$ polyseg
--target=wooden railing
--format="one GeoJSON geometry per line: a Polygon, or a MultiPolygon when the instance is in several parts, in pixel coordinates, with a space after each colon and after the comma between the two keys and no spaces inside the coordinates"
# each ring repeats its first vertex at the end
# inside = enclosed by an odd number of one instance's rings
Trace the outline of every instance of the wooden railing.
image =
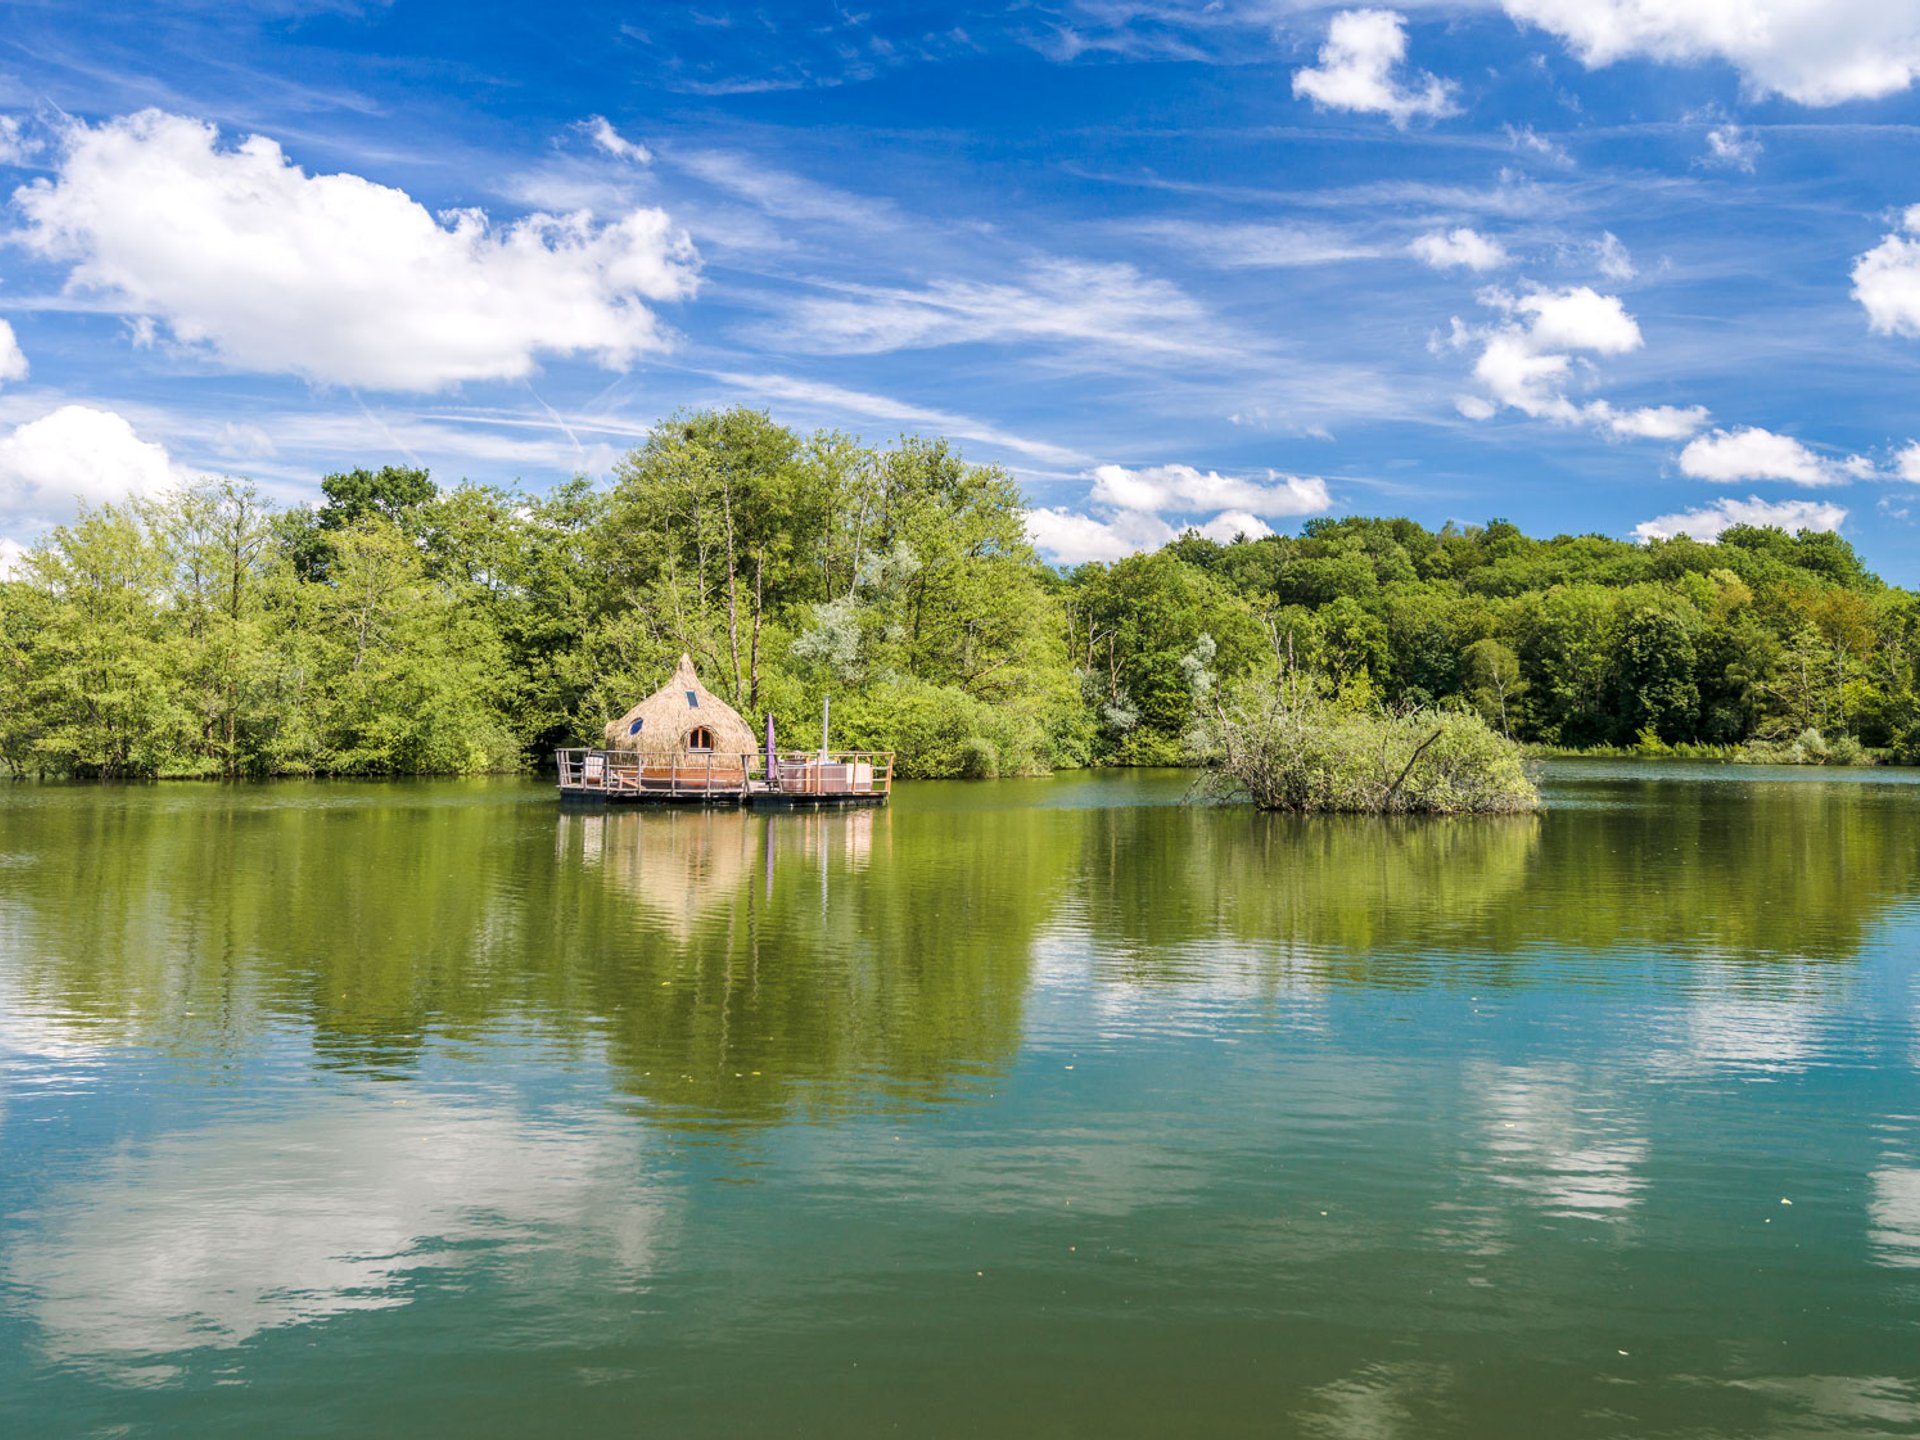
{"type": "Polygon", "coordinates": [[[629,750],[563,749],[555,752],[558,786],[563,793],[625,797],[658,796],[663,798],[741,796],[757,793],[835,796],[890,795],[894,758],[892,752],[777,752],[770,767],[766,754],[693,752],[666,756],[643,755],[629,750]]]}
{"type": "Polygon", "coordinates": [[[890,795],[894,758],[893,752],[811,752],[776,752],[774,769],[768,788],[779,793],[811,794],[890,795]]]}

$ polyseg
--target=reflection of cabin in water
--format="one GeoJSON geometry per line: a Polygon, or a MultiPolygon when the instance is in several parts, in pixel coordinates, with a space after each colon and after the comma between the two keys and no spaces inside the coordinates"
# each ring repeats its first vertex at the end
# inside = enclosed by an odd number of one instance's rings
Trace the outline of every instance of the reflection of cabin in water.
{"type": "Polygon", "coordinates": [[[822,749],[805,752],[777,750],[770,716],[763,745],[745,720],[701,683],[689,656],[685,654],[666,685],[606,726],[604,749],[563,749],[555,753],[561,798],[607,802],[848,806],[884,804],[891,790],[892,753],[827,751],[823,724],[822,749]]]}
{"type": "Polygon", "coordinates": [[[877,826],[883,835],[887,814],[872,807],[805,811],[772,819],[738,807],[662,807],[641,813],[610,811],[608,807],[566,807],[556,829],[556,854],[565,865],[599,871],[609,885],[628,896],[676,941],[685,944],[707,925],[722,923],[750,890],[762,885],[765,898],[772,899],[776,864],[795,882],[827,887],[833,878],[866,870],[873,855],[877,826]]]}

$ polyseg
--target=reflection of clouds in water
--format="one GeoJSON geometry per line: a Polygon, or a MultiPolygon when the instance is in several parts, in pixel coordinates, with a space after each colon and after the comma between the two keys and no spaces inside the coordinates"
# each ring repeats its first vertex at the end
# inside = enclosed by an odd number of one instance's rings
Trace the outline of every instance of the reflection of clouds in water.
{"type": "Polygon", "coordinates": [[[206,1344],[231,1345],[270,1327],[404,1304],[406,1275],[423,1267],[452,1264],[451,1248],[482,1242],[511,1257],[563,1245],[579,1264],[636,1278],[650,1269],[666,1211],[662,1197],[642,1186],[638,1127],[600,1116],[574,1123],[429,1099],[396,1102],[369,1094],[302,1102],[298,1115],[173,1134],[111,1157],[83,1180],[45,1199],[0,1272],[19,1291],[50,1352],[61,1357],[154,1355],[206,1344]]]}
{"type": "Polygon", "coordinates": [[[1312,948],[1289,943],[1198,942],[1125,951],[1089,933],[1071,902],[1032,946],[1033,1035],[1044,1039],[1049,1028],[1072,1032],[1081,1020],[1092,1023],[1096,1040],[1116,1042],[1145,1035],[1214,1035],[1220,1039],[1245,1028],[1246,1016],[1257,1015],[1262,1031],[1277,1023],[1318,1029],[1325,1014],[1324,957],[1312,948]]]}
{"type": "MultiPolygon", "coordinates": [[[[84,1077],[108,1049],[97,1029],[64,1015],[44,1012],[27,1003],[4,970],[0,970],[0,1130],[4,1130],[14,1101],[34,1092],[49,1093],[74,1089],[86,1083],[84,1077]]],[[[0,938],[0,957],[10,954],[4,938],[0,938]]]]}
{"type": "Polygon", "coordinates": [[[1905,1435],[1920,1427],[1920,1382],[1892,1377],[1813,1375],[1738,1380],[1729,1383],[1734,1388],[1762,1395],[1785,1412],[1770,1418],[1768,1433],[1782,1435],[1905,1435]],[[1798,1418],[1806,1428],[1789,1423],[1798,1418]]]}
{"type": "Polygon", "coordinates": [[[1891,1266],[1920,1268],[1920,1168],[1901,1166],[1885,1166],[1870,1174],[1872,1191],[1868,1206],[1872,1241],[1878,1249],[1881,1263],[1891,1266]]]}
{"type": "Polygon", "coordinates": [[[1432,1411],[1453,1381],[1447,1368],[1430,1364],[1394,1363],[1370,1365],[1348,1377],[1314,1389],[1310,1405],[1297,1416],[1301,1432],[1334,1440],[1387,1440],[1433,1433],[1432,1411]]]}
{"type": "Polygon", "coordinates": [[[1648,1159],[1648,1144],[1617,1114],[1591,1098],[1591,1086],[1568,1067],[1529,1066],[1525,1067],[1481,1067],[1467,1076],[1470,1089],[1478,1090],[1485,1117],[1487,1147],[1494,1178],[1501,1184],[1526,1192],[1551,1215],[1598,1220],[1618,1219],[1638,1203],[1646,1182],[1640,1171],[1648,1159]]]}
{"type": "Polygon", "coordinates": [[[816,1184],[868,1190],[887,1201],[936,1207],[973,1217],[1050,1211],[1069,1216],[1124,1217],[1166,1206],[1182,1205],[1202,1193],[1213,1178],[1212,1156],[1175,1139],[1153,1140],[1121,1123],[1106,1131],[1096,1127],[1048,1131],[1023,1143],[971,1144],[961,1148],[894,1145],[882,1154],[856,1147],[826,1146],[815,1160],[822,1170],[816,1184]]]}
{"type": "Polygon", "coordinates": [[[1768,1073],[1796,1073],[1823,1062],[1829,1015],[1822,997],[1806,994],[1761,998],[1716,996],[1698,1001],[1686,1009],[1676,1049],[1678,1059],[1694,1066],[1768,1073]]]}

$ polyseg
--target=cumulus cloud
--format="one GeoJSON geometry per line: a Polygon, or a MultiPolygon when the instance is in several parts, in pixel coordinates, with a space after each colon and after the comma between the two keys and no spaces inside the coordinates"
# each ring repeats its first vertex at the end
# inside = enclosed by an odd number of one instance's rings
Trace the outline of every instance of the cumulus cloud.
{"type": "Polygon", "coordinates": [[[630,161],[639,165],[651,164],[652,155],[647,146],[622,136],[604,116],[595,115],[582,122],[580,127],[598,149],[613,158],[630,161]]]}
{"type": "Polygon", "coordinates": [[[1324,513],[1333,503],[1322,478],[1270,473],[1264,481],[1223,475],[1182,464],[1133,469],[1109,463],[1095,468],[1088,500],[1091,514],[1054,506],[1029,512],[1029,534],[1037,549],[1059,563],[1108,562],[1162,545],[1190,526],[1211,539],[1226,543],[1241,535],[1256,539],[1274,533],[1268,520],[1324,513]]]}
{"type": "Polygon", "coordinates": [[[1691,477],[1716,482],[1767,480],[1813,487],[1835,484],[1860,472],[1860,467],[1852,464],[1836,465],[1822,458],[1798,440],[1757,427],[1746,427],[1733,430],[1720,430],[1694,440],[1680,453],[1680,471],[1691,477]]]}
{"type": "Polygon", "coordinates": [[[15,333],[8,322],[0,319],[0,383],[18,381],[26,378],[29,371],[27,359],[19,344],[15,333]]]}
{"type": "Polygon", "coordinates": [[[1386,115],[1398,127],[1417,117],[1439,118],[1456,113],[1452,84],[1424,72],[1400,80],[1394,73],[1405,58],[1407,47],[1404,17],[1391,10],[1365,9],[1341,12],[1331,19],[1327,40],[1318,53],[1318,66],[1299,69],[1293,79],[1293,95],[1310,99],[1317,107],[1386,115]]]}
{"type": "Polygon", "coordinates": [[[1835,504],[1803,500],[1769,502],[1754,496],[1744,500],[1725,496],[1704,506],[1658,517],[1635,526],[1635,537],[1643,541],[1672,538],[1684,534],[1703,541],[1715,540],[1725,529],[1738,525],[1782,528],[1790,533],[1801,530],[1836,531],[1847,518],[1847,510],[1835,504]]]}
{"type": "Polygon", "coordinates": [[[1739,125],[1728,123],[1711,128],[1706,135],[1708,151],[1703,163],[1753,173],[1763,148],[1759,142],[1747,136],[1739,125]]]}
{"type": "Polygon", "coordinates": [[[1042,553],[1061,565],[1094,562],[1111,563],[1132,554],[1156,549],[1176,536],[1174,528],[1158,516],[1123,513],[1100,519],[1059,506],[1029,510],[1026,529],[1033,544],[1042,553]]]}
{"type": "Polygon", "coordinates": [[[1244,511],[1227,511],[1196,527],[1203,536],[1218,543],[1226,544],[1243,537],[1249,540],[1263,538],[1274,533],[1272,527],[1256,516],[1244,511]]]}
{"type": "Polygon", "coordinates": [[[163,445],[141,439],[130,424],[116,412],[71,403],[33,421],[19,425],[0,441],[0,516],[54,519],[67,517],[78,503],[100,504],[159,493],[192,474],[172,461],[163,445]]]}
{"type": "Polygon", "coordinates": [[[0,582],[17,578],[21,575],[22,562],[26,553],[26,547],[10,537],[0,536],[0,582]]]}
{"type": "Polygon", "coordinates": [[[1603,399],[1584,406],[1583,417],[1619,437],[1670,440],[1684,439],[1696,434],[1709,421],[1709,411],[1703,406],[1678,407],[1662,405],[1619,411],[1603,399]]]}
{"type": "Polygon", "coordinates": [[[213,125],[153,110],[96,126],[75,123],[66,131],[55,177],[22,187],[14,198],[27,223],[16,238],[42,257],[73,263],[69,286],[165,325],[175,339],[241,369],[298,375],[316,382],[416,391],[441,389],[468,380],[519,378],[532,373],[539,355],[582,355],[615,370],[668,341],[649,303],[685,299],[695,290],[697,258],[690,242],[662,210],[641,208],[601,224],[587,213],[535,214],[498,226],[476,209],[435,216],[405,192],[349,174],[309,175],[264,136],[224,149],[213,125]]]}
{"type": "Polygon", "coordinates": [[[1853,296],[1865,309],[1873,332],[1906,336],[1920,336],[1920,237],[1920,224],[1920,204],[1905,209],[1900,225],[1905,234],[1891,233],[1884,237],[1881,244],[1857,258],[1852,271],[1853,296]]]}
{"type": "Polygon", "coordinates": [[[1210,509],[1237,509],[1270,519],[1323,513],[1332,503],[1322,478],[1271,474],[1266,482],[1227,476],[1182,464],[1135,469],[1107,463],[1096,468],[1090,498],[1094,503],[1128,511],[1176,510],[1190,513],[1210,509]]]}
{"type": "Polygon", "coordinates": [[[1638,324],[1617,296],[1601,294],[1587,285],[1555,289],[1537,286],[1520,296],[1496,287],[1480,292],[1480,303],[1503,313],[1507,319],[1488,326],[1470,326],[1455,317],[1449,336],[1435,341],[1435,349],[1479,350],[1471,372],[1484,393],[1463,395],[1455,401],[1460,413],[1472,420],[1490,420],[1502,407],[1562,424],[1586,424],[1623,438],[1682,439],[1704,427],[1710,415],[1703,407],[1658,406],[1621,410],[1603,399],[1578,404],[1567,394],[1586,355],[1614,356],[1634,352],[1645,343],[1638,324]]]}
{"type": "Polygon", "coordinates": [[[1895,472],[1900,479],[1920,484],[1920,441],[1910,441],[1895,457],[1895,472]]]}
{"type": "Polygon", "coordinates": [[[1465,226],[1448,231],[1433,231],[1417,237],[1408,247],[1415,257],[1435,269],[1465,268],[1478,272],[1491,271],[1508,263],[1509,257],[1500,243],[1465,226]]]}
{"type": "Polygon", "coordinates": [[[1508,15],[1558,35],[1589,68],[1602,67],[1627,58],[1682,63],[1719,59],[1737,68],[1748,91],[1756,95],[1781,95],[1804,105],[1823,106],[1890,95],[1906,89],[1920,72],[1920,10],[1888,0],[1689,0],[1685,3],[1661,3],[1657,0],[1502,0],[1508,15]]]}

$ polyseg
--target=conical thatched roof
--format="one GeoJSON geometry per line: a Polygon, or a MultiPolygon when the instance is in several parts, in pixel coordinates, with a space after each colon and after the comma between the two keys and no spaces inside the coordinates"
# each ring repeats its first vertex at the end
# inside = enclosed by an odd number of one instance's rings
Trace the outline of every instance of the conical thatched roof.
{"type": "Polygon", "coordinates": [[[606,747],[662,757],[687,753],[695,731],[704,728],[711,740],[710,748],[714,754],[741,755],[755,752],[760,747],[752,730],[737,712],[705,688],[696,674],[690,657],[684,653],[669,683],[606,727],[606,747]]]}

